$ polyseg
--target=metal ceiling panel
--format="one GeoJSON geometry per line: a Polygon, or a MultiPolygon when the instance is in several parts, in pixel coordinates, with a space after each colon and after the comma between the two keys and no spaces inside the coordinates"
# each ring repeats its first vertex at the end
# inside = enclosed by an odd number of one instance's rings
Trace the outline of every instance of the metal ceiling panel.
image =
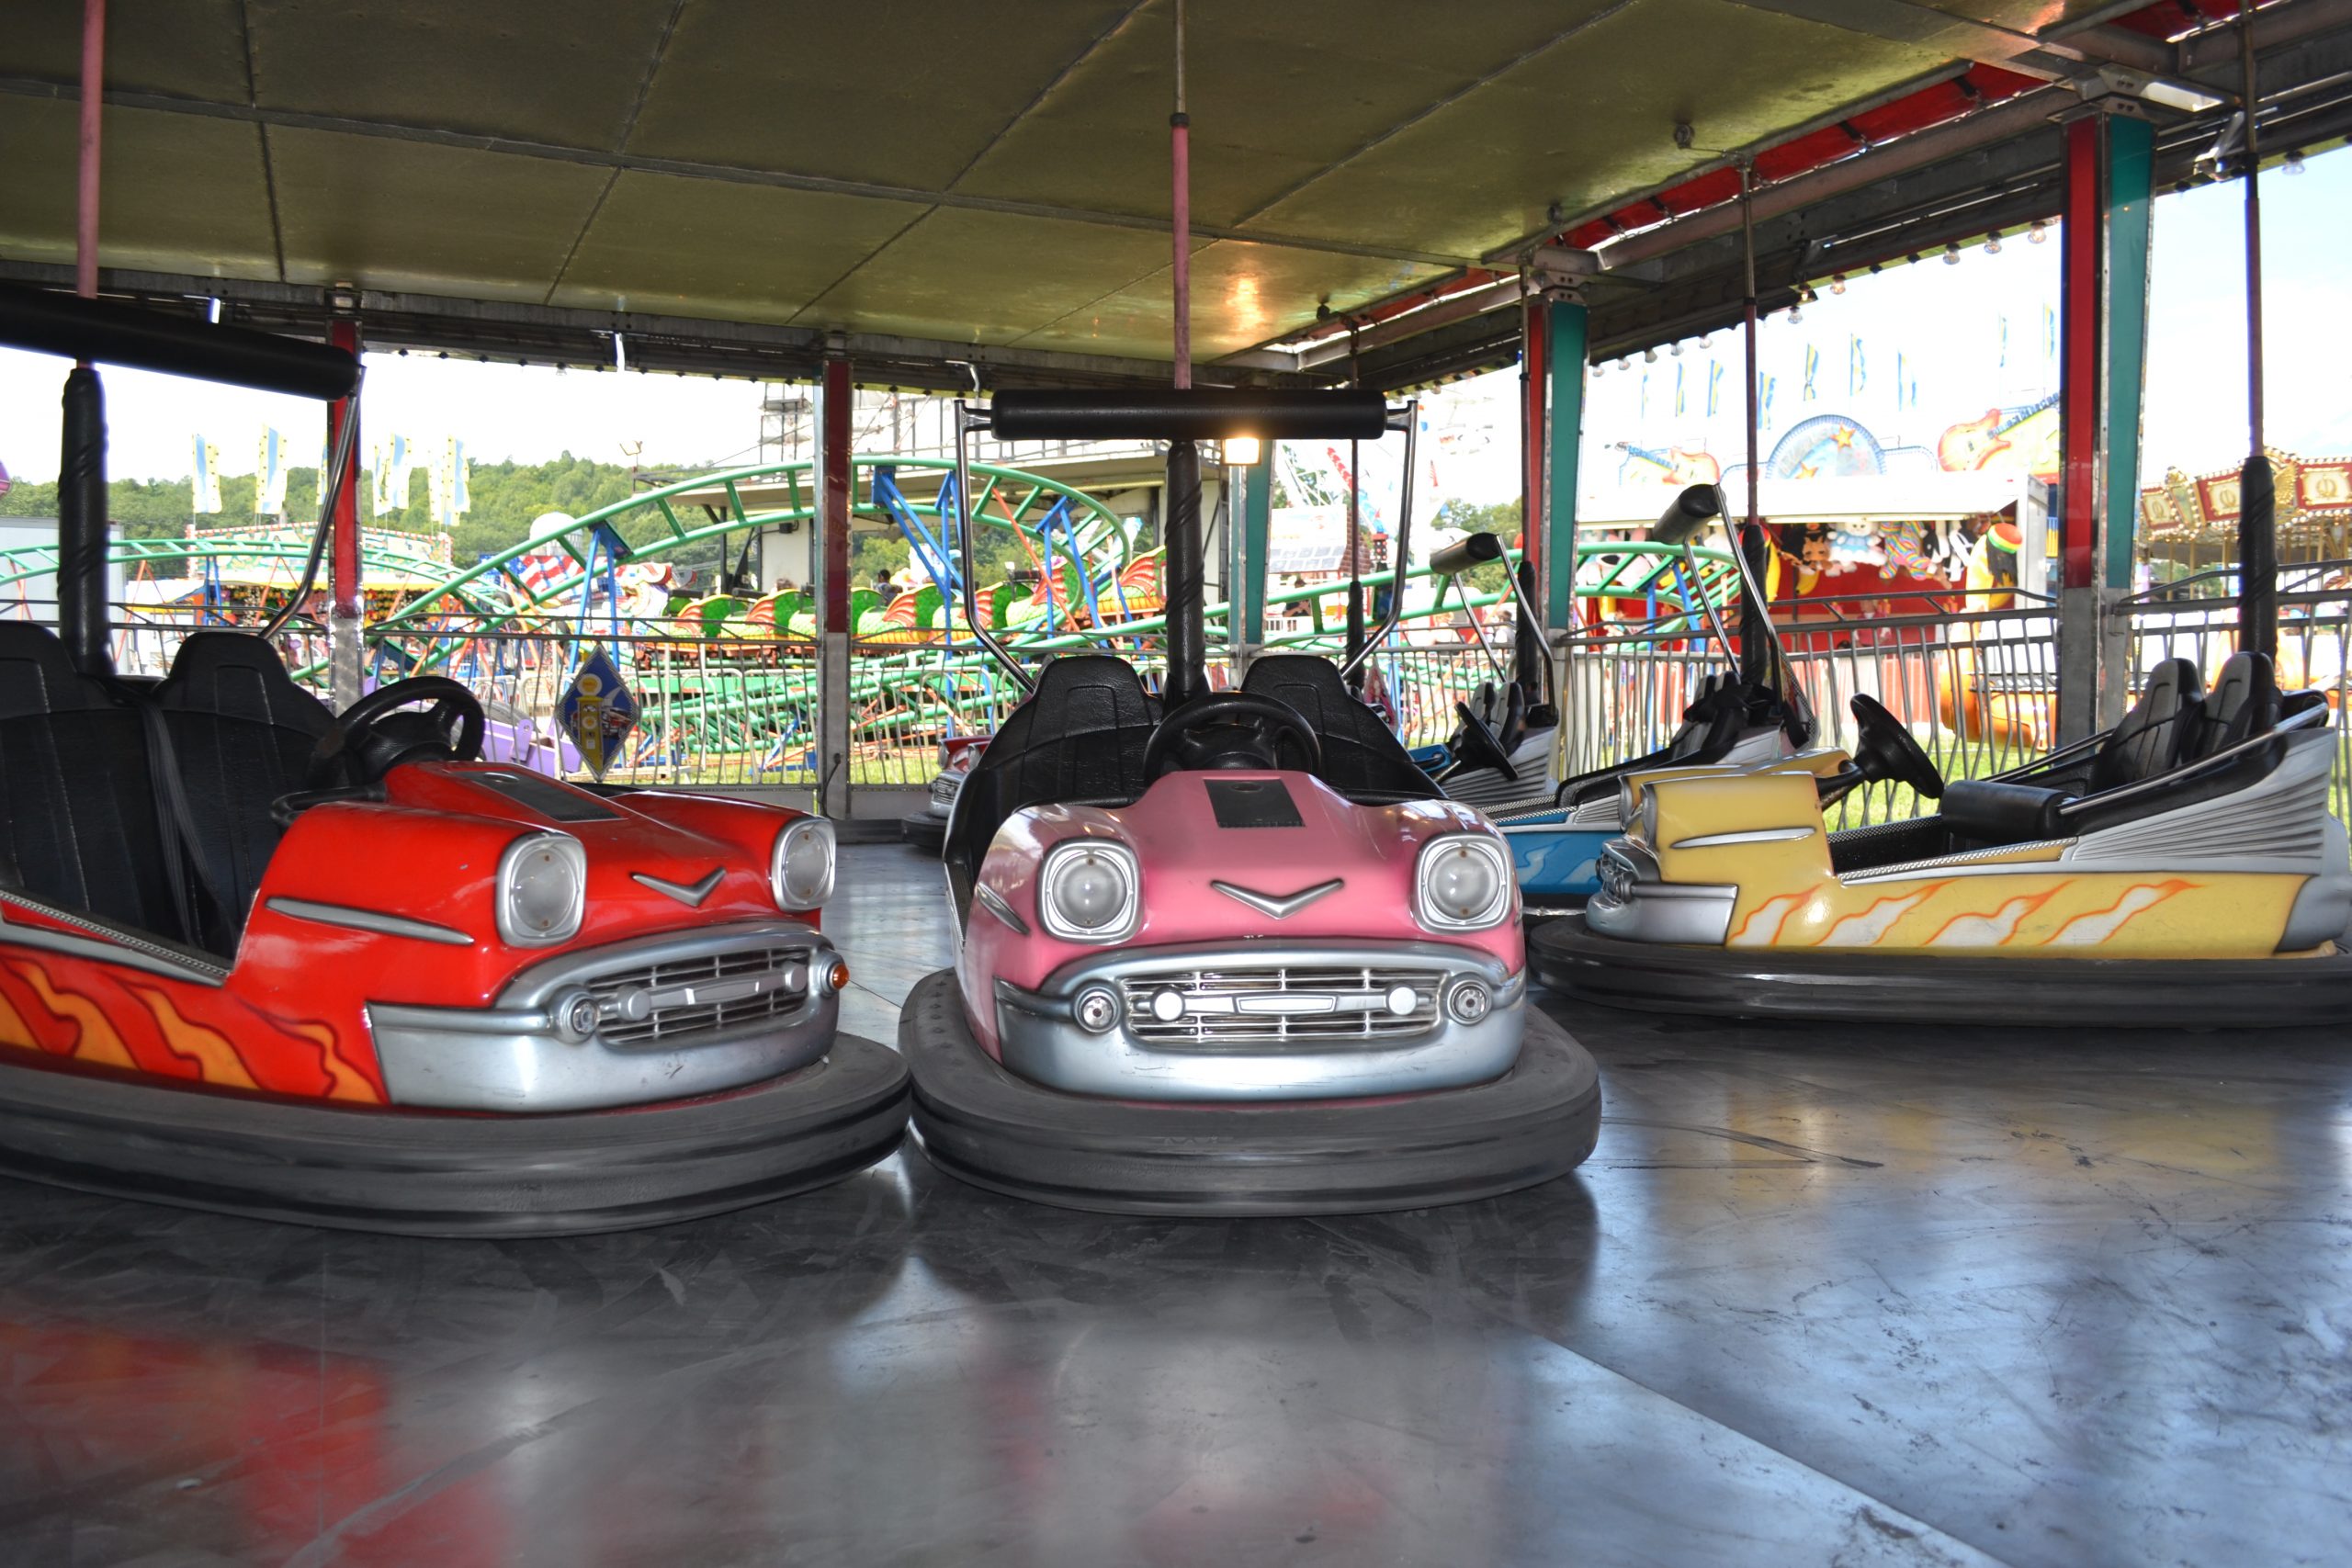
{"type": "MultiPolygon", "coordinates": [[[[1377,297],[1445,274],[1440,267],[1365,258],[1338,257],[1272,246],[1223,240],[1196,249],[1193,262],[1193,340],[1195,360],[1205,363],[1312,321],[1320,290],[1329,289],[1337,302],[1377,297]]],[[[1164,264],[1149,276],[1107,297],[1094,300],[1018,341],[1016,346],[1167,358],[1171,355],[1171,274],[1164,264]]]]}
{"type": "Polygon", "coordinates": [[[616,147],[672,14],[673,0],[383,0],[355,5],[346,0],[281,0],[250,6],[255,92],[262,106],[609,150],[616,147]]]}
{"type": "Polygon", "coordinates": [[[549,302],[560,305],[678,314],[784,324],[811,301],[900,232],[922,209],[899,203],[762,186],[730,186],[705,181],[628,172],[619,175],[582,239],[549,302]]]}
{"type": "Polygon", "coordinates": [[[419,288],[482,298],[542,302],[609,176],[602,170],[511,156],[336,133],[272,128],[268,133],[288,281],[348,281],[381,289],[419,288]]]}
{"type": "MultiPolygon", "coordinates": [[[[1512,62],[1611,0],[1523,0],[1449,7],[1434,28],[1429,6],[1411,0],[1286,0],[1281,5],[1193,6],[1187,17],[1193,211],[1204,223],[1234,224],[1351,152],[1512,62]]],[[[1063,79],[977,164],[958,189],[980,194],[1166,217],[1169,210],[1168,116],[1171,107],[1173,37],[1169,0],[1154,0],[1063,79]]]]}
{"type": "MultiPolygon", "coordinates": [[[[1170,243],[1164,235],[1033,217],[941,209],[931,212],[804,311],[797,323],[806,326],[856,326],[857,330],[999,344],[1012,342],[1134,282],[1167,262],[1170,243]]],[[[1159,354],[1168,338],[1164,312],[1159,354]]]]}
{"type": "MultiPolygon", "coordinates": [[[[103,150],[100,251],[109,266],[158,267],[201,276],[277,276],[258,130],[252,126],[132,110],[114,110],[107,116],[103,150]]],[[[0,201],[0,254],[26,261],[71,261],[74,253],[78,105],[67,100],[0,97],[0,148],[6,152],[6,198],[0,201]]]]}
{"type": "Polygon", "coordinates": [[[1476,254],[1541,227],[1550,200],[1573,210],[1680,174],[1706,161],[1707,150],[1738,147],[1942,63],[1937,54],[1717,0],[1630,0],[1571,39],[1536,56],[1268,209],[1261,221],[1273,230],[1362,242],[1409,232],[1431,247],[1476,254]],[[1695,126],[1697,148],[1675,148],[1672,128],[1683,118],[1695,126]]]}
{"type": "Polygon", "coordinates": [[[685,6],[638,122],[632,150],[651,156],[703,161],[935,190],[946,187],[1062,71],[1131,11],[1134,0],[1067,0],[1005,9],[957,0],[911,0],[845,5],[830,0],[784,3],[685,6]]]}
{"type": "MultiPolygon", "coordinates": [[[[117,2],[108,28],[107,78],[109,87],[244,103],[248,93],[242,0],[171,0],[162,5],[117,2]]],[[[0,73],[64,82],[79,80],[84,6],[79,0],[10,0],[0,32],[0,73]]]]}

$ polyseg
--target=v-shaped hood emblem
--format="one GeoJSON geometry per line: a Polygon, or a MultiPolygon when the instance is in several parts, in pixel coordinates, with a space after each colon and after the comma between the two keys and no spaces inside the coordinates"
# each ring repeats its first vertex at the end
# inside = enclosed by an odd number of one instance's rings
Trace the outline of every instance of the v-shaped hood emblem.
{"type": "Polygon", "coordinates": [[[724,870],[723,866],[715,868],[703,878],[693,884],[675,883],[643,873],[632,873],[632,879],[643,886],[661,893],[691,908],[698,908],[717,887],[723,877],[724,870]]]}
{"type": "Polygon", "coordinates": [[[1285,919],[1301,909],[1343,886],[1344,879],[1335,878],[1286,896],[1274,896],[1242,887],[1222,880],[1213,880],[1209,886],[1214,889],[1274,919],[1285,919]]]}

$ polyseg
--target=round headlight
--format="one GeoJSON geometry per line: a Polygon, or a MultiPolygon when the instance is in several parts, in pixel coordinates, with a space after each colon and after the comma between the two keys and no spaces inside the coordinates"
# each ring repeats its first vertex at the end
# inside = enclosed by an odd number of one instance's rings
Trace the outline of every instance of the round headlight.
{"type": "Polygon", "coordinates": [[[793,822],[779,834],[772,859],[771,880],[772,893],[780,909],[789,912],[808,912],[820,907],[831,894],[835,874],[835,840],[831,822],[809,817],[793,822]]]}
{"type": "Polygon", "coordinates": [[[1432,929],[1453,931],[1482,930],[1500,923],[1510,908],[1510,871],[1499,845],[1486,837],[1464,834],[1438,840],[1423,851],[1418,866],[1419,914],[1423,924],[1432,929]]]}
{"type": "Polygon", "coordinates": [[[1618,808],[1616,820],[1620,829],[1628,829],[1634,823],[1641,792],[1636,784],[1630,779],[1620,780],[1618,808]]]}
{"type": "Polygon", "coordinates": [[[1123,941],[1135,928],[1138,912],[1138,875],[1133,854],[1124,846],[1089,839],[1058,845],[1047,855],[1041,876],[1041,917],[1049,933],[1065,940],[1098,942],[1123,941]]]}
{"type": "Polygon", "coordinates": [[[503,855],[497,875],[496,920],[500,935],[512,945],[542,946],[566,942],[578,932],[584,914],[586,860],[583,846],[568,836],[543,832],[516,840],[503,855]]]}
{"type": "Polygon", "coordinates": [[[1637,815],[1631,821],[1631,827],[1643,842],[1655,847],[1657,842],[1659,809],[1657,794],[1652,790],[1645,789],[1642,792],[1637,815]]]}

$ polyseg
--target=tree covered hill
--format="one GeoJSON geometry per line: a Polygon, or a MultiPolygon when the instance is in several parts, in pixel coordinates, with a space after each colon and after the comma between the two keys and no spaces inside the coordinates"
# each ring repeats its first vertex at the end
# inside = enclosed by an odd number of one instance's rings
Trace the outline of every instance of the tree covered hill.
{"type": "MultiPolygon", "coordinates": [[[[474,462],[469,468],[470,507],[452,532],[453,558],[463,565],[524,540],[534,519],[551,510],[579,517],[632,494],[632,469],[580,458],[568,454],[539,464],[474,462]]],[[[109,516],[122,534],[135,537],[179,537],[192,527],[210,531],[254,522],[255,476],[232,474],[221,479],[223,511],[214,515],[193,513],[191,480],[114,479],[109,485],[109,516]]],[[[17,482],[0,500],[0,516],[55,516],[58,500],[56,484],[17,482]]],[[[428,486],[421,471],[413,477],[406,513],[374,519],[364,491],[361,504],[363,520],[421,532],[430,531],[428,486]]],[[[316,520],[318,504],[318,471],[313,467],[289,469],[286,518],[301,524],[316,520]]],[[[641,539],[666,530],[658,516],[623,530],[641,539]]]]}

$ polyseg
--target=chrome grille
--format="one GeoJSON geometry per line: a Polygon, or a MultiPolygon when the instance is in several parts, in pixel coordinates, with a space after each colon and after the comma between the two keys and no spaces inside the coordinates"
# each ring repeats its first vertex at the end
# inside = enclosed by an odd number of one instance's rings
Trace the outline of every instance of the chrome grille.
{"type": "Polygon", "coordinates": [[[1604,847],[1597,867],[1598,878],[1605,894],[1621,902],[1631,898],[1640,879],[1639,870],[1631,859],[1612,843],[1604,847]]]}
{"type": "Polygon", "coordinates": [[[688,1036],[718,1033],[797,1014],[809,1002],[811,947],[801,943],[741,949],[611,971],[586,978],[582,984],[602,1006],[599,1037],[615,1046],[675,1042],[688,1036]]]}
{"type": "Polygon", "coordinates": [[[958,773],[943,773],[933,777],[929,789],[930,800],[933,805],[951,807],[957,797],[965,775],[958,773]]]}
{"type": "Polygon", "coordinates": [[[1449,972],[1423,965],[1265,965],[1169,971],[1121,979],[1127,1031],[1136,1041],[1166,1046],[1212,1048],[1222,1045],[1346,1044],[1370,1040],[1411,1038],[1425,1033],[1438,1023],[1440,993],[1449,972]],[[1151,1010],[1157,995],[1172,988],[1182,1000],[1186,1010],[1172,1021],[1158,1019],[1151,1010]],[[1389,1011],[1387,997],[1401,987],[1414,991],[1414,1005],[1403,1014],[1389,1011]],[[1243,1010],[1252,1005],[1315,1010],[1275,1012],[1243,1010]]]}

